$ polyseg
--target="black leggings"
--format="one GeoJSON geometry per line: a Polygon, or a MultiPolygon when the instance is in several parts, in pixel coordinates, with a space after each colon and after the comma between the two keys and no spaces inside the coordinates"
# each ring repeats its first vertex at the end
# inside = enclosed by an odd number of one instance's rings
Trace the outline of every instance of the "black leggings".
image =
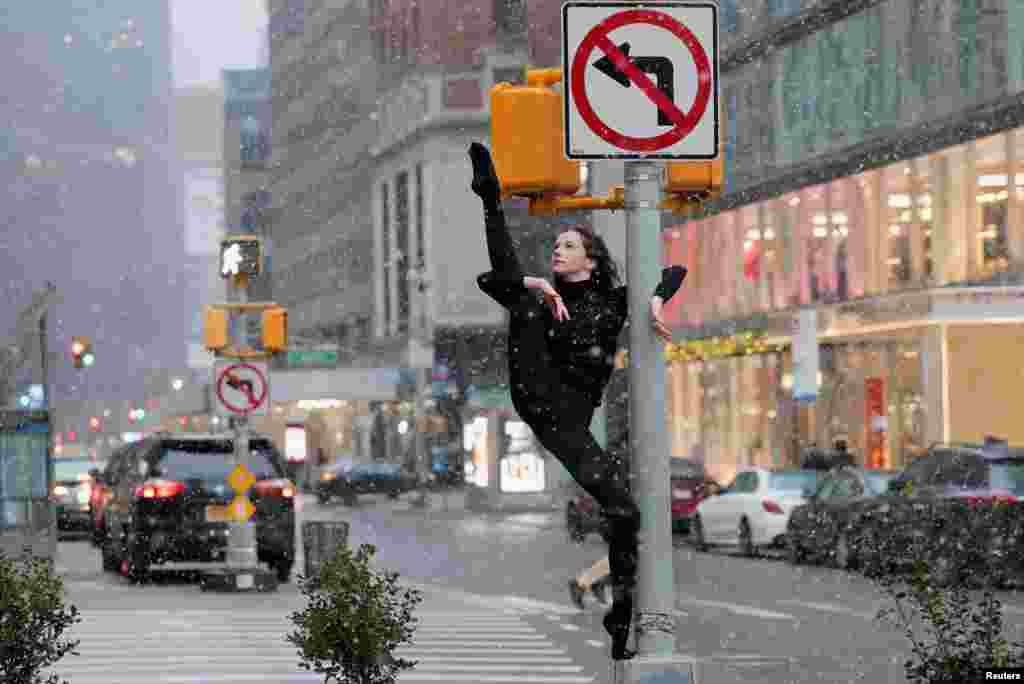
{"type": "MultiPolygon", "coordinates": [[[[548,352],[547,317],[528,302],[509,302],[516,341],[509,350],[510,372],[514,366],[519,371],[511,392],[513,404],[520,416],[530,427],[540,443],[562,463],[579,485],[600,504],[605,523],[603,535],[609,546],[609,563],[613,584],[629,589],[635,587],[640,512],[630,495],[627,463],[609,454],[597,444],[589,429],[594,410],[591,398],[561,381],[559,367],[551,362],[548,352]]],[[[494,209],[484,211],[488,251],[493,271],[511,282],[521,282],[523,274],[509,236],[503,212],[494,209]]]]}
{"type": "MultiPolygon", "coordinates": [[[[530,427],[540,443],[561,462],[578,484],[598,502],[605,522],[602,534],[609,546],[609,560],[612,583],[629,589],[635,587],[640,512],[630,494],[628,465],[623,459],[612,456],[597,443],[589,429],[595,408],[589,397],[567,385],[552,380],[558,377],[558,368],[550,367],[546,355],[530,355],[529,358],[518,358],[519,367],[530,365],[530,372],[521,374],[523,378],[546,378],[543,387],[537,389],[521,385],[512,393],[513,404],[520,416],[530,427]]],[[[516,324],[525,325],[524,335],[539,336],[536,341],[542,344],[546,339],[546,326],[542,317],[518,317],[516,324]]],[[[536,349],[535,344],[522,344],[520,349],[536,349]]]]}

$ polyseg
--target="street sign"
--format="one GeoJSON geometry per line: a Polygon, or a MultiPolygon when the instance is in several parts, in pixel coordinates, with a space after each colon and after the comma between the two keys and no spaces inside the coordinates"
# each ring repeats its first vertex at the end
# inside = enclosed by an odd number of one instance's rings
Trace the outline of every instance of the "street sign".
{"type": "Polygon", "coordinates": [[[286,357],[286,365],[288,369],[309,368],[324,368],[331,369],[336,368],[338,364],[339,352],[336,350],[288,350],[286,357]]]}
{"type": "Polygon", "coordinates": [[[266,415],[269,401],[268,363],[252,361],[246,362],[221,360],[214,364],[215,380],[214,389],[217,400],[216,407],[219,415],[232,416],[258,416],[266,415]]]}
{"type": "Polygon", "coordinates": [[[570,2],[563,5],[563,34],[565,153],[568,159],[669,159],[710,160],[719,155],[718,19],[716,4],[702,2],[570,2]]]}

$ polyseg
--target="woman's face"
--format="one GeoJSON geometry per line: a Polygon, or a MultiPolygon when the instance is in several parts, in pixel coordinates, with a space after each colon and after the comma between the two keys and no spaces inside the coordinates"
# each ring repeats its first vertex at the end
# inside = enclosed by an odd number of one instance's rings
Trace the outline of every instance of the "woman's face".
{"type": "Polygon", "coordinates": [[[576,281],[588,279],[594,267],[594,261],[588,257],[583,241],[583,237],[576,230],[568,230],[559,235],[555,244],[552,256],[552,268],[555,274],[569,281],[576,281]]]}

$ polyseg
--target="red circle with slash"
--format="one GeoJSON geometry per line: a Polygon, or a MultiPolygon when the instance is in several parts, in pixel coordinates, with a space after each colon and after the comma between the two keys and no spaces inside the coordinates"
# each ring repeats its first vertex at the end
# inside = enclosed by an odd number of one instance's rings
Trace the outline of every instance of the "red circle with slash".
{"type": "Polygon", "coordinates": [[[266,399],[268,384],[264,375],[258,367],[245,363],[238,363],[226,367],[221,373],[217,380],[216,392],[219,399],[228,410],[241,415],[247,415],[260,407],[266,399]],[[227,400],[224,395],[224,385],[232,379],[239,380],[232,375],[234,370],[243,368],[253,371],[259,379],[260,393],[256,396],[252,387],[246,393],[248,400],[248,406],[239,406],[227,400]]]}
{"type": "Polygon", "coordinates": [[[711,65],[707,53],[690,30],[672,17],[662,12],[651,10],[628,10],[608,17],[588,32],[577,49],[571,68],[571,93],[577,109],[587,126],[599,137],[617,147],[631,152],[654,152],[675,144],[692,131],[705,113],[712,94],[711,65]],[[693,105],[685,114],[654,85],[614,44],[607,36],[611,31],[632,24],[648,24],[658,26],[672,32],[687,46],[696,66],[698,79],[698,91],[693,105]],[[593,109],[584,87],[584,77],[589,57],[595,48],[601,49],[628,78],[634,84],[638,86],[675,125],[671,130],[650,138],[632,137],[614,130],[603,122],[593,109]]]}

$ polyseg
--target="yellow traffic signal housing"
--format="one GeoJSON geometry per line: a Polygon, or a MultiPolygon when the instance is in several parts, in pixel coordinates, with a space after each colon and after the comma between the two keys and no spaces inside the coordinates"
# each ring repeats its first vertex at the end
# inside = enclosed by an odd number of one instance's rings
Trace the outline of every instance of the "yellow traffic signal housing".
{"type": "Polygon", "coordinates": [[[551,193],[572,195],[579,191],[581,184],[580,162],[566,159],[564,152],[564,135],[562,119],[563,95],[548,87],[543,78],[532,78],[528,77],[528,86],[516,86],[501,82],[491,89],[491,136],[492,156],[501,185],[503,195],[534,196],[551,193]]]}
{"type": "Polygon", "coordinates": [[[229,341],[229,328],[227,311],[216,307],[206,306],[204,313],[204,345],[207,350],[216,352],[227,348],[229,341]]]}
{"type": "Polygon", "coordinates": [[[705,161],[690,161],[668,162],[665,168],[665,184],[664,189],[666,193],[683,195],[696,194],[706,194],[710,198],[717,198],[721,193],[724,183],[725,130],[724,121],[724,109],[720,109],[719,130],[719,154],[717,159],[705,161]]]}
{"type": "Polygon", "coordinates": [[[287,350],[287,310],[280,307],[267,309],[262,312],[262,340],[263,350],[267,352],[279,352],[287,350]]]}

